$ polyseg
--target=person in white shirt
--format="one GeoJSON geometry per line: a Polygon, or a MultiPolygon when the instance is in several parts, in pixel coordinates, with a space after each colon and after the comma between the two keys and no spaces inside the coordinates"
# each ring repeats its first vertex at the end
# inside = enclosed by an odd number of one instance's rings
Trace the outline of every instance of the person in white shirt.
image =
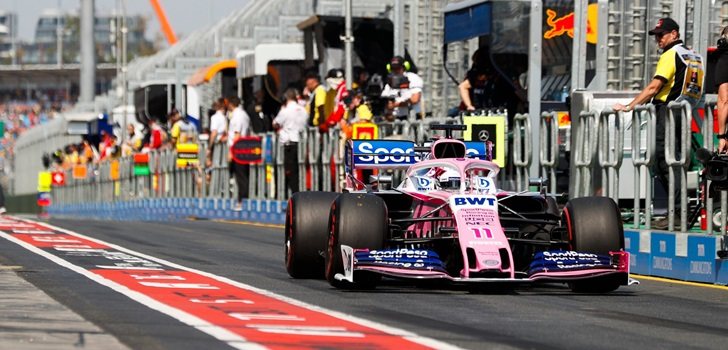
{"type": "Polygon", "coordinates": [[[417,119],[423,118],[421,104],[422,91],[424,84],[422,78],[414,72],[407,71],[409,64],[400,56],[395,56],[391,60],[388,66],[391,73],[381,95],[384,98],[388,99],[387,109],[392,111],[392,115],[398,119],[407,120],[410,116],[410,112],[413,112],[417,119]]]}
{"type": "Polygon", "coordinates": [[[281,109],[273,121],[273,125],[278,131],[278,141],[283,144],[284,164],[284,170],[287,188],[291,190],[291,194],[299,192],[298,150],[298,146],[300,139],[300,135],[305,129],[307,125],[309,116],[304,107],[298,104],[298,91],[293,88],[289,88],[284,92],[285,104],[281,109]]]}
{"type": "MultiPolygon", "coordinates": [[[[227,139],[228,147],[231,147],[239,137],[249,136],[250,117],[240,106],[241,100],[235,96],[229,99],[229,108],[231,111],[231,117],[229,122],[227,139]]],[[[230,168],[233,170],[238,190],[237,199],[237,204],[233,210],[239,211],[242,210],[242,199],[248,197],[249,187],[249,165],[245,164],[238,164],[232,160],[232,152],[229,152],[228,155],[230,168]]]]}
{"type": "Polygon", "coordinates": [[[224,105],[224,101],[219,100],[212,104],[216,112],[212,116],[210,122],[210,136],[209,140],[210,144],[210,149],[215,146],[213,144],[223,141],[227,140],[227,118],[225,114],[226,110],[224,105]]]}
{"type": "Polygon", "coordinates": [[[227,139],[227,118],[225,113],[226,111],[224,99],[222,98],[212,104],[216,112],[212,116],[210,122],[210,132],[209,143],[206,156],[206,167],[209,168],[212,166],[212,157],[214,153],[214,149],[217,144],[221,142],[225,142],[227,139]]]}

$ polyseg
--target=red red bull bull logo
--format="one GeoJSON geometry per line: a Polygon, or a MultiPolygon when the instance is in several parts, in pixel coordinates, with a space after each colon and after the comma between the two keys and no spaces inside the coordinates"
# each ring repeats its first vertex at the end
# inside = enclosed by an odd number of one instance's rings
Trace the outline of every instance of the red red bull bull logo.
{"type": "Polygon", "coordinates": [[[574,13],[572,12],[566,15],[556,19],[557,12],[548,8],[546,11],[547,17],[547,25],[552,28],[544,33],[544,38],[549,39],[566,34],[573,39],[574,27],[574,13]]]}
{"type": "MultiPolygon", "coordinates": [[[[544,33],[544,39],[551,39],[565,34],[572,38],[574,37],[574,11],[560,17],[557,17],[558,13],[554,10],[550,9],[546,9],[546,24],[551,28],[544,33]]],[[[597,38],[597,13],[598,9],[597,4],[589,4],[587,12],[586,41],[589,43],[596,44],[597,38]]]]}

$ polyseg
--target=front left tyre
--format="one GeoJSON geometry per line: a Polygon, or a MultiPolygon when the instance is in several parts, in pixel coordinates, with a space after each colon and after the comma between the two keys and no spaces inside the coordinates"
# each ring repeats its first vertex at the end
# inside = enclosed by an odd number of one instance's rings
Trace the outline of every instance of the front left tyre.
{"type": "Polygon", "coordinates": [[[339,193],[310,191],[312,192],[297,192],[289,199],[285,223],[285,263],[287,271],[292,278],[324,278],[324,256],[328,239],[328,224],[327,219],[332,202],[338,197],[339,193]]]}
{"type": "MultiPolygon", "coordinates": [[[[622,220],[617,206],[612,199],[605,197],[584,197],[570,200],[564,208],[562,216],[562,224],[567,227],[571,249],[579,252],[599,254],[608,256],[610,251],[619,251],[624,249],[624,237],[622,220]]],[[[606,276],[607,277],[571,282],[570,286],[573,291],[587,293],[606,293],[617,289],[621,284],[620,276],[606,276]]]]}

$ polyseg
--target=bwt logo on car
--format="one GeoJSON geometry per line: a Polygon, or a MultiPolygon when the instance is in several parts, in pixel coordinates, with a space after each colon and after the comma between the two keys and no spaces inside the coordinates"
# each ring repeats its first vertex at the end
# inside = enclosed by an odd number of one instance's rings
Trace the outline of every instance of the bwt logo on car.
{"type": "Polygon", "coordinates": [[[478,177],[477,179],[476,177],[476,188],[481,189],[487,189],[491,186],[491,182],[487,179],[482,177],[478,177]]]}
{"type": "Polygon", "coordinates": [[[486,204],[490,206],[494,206],[496,202],[496,198],[480,197],[458,197],[454,199],[455,205],[474,205],[481,206],[486,204]]]}
{"type": "Polygon", "coordinates": [[[358,163],[371,163],[385,165],[389,164],[402,165],[412,164],[420,159],[414,153],[413,144],[409,142],[386,142],[361,142],[355,144],[355,151],[357,155],[356,159],[358,163]],[[361,154],[374,154],[374,156],[366,156],[361,154]],[[402,156],[394,155],[396,154],[402,154],[402,156]]]}

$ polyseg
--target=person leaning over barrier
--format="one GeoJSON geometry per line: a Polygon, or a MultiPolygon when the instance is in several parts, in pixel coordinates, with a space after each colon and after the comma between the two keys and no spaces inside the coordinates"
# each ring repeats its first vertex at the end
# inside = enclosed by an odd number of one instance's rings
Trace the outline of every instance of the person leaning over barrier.
{"type": "Polygon", "coordinates": [[[718,150],[719,153],[728,153],[728,141],[726,137],[726,124],[728,121],[728,25],[722,29],[721,36],[717,43],[719,58],[716,65],[716,73],[714,78],[718,93],[717,109],[718,113],[718,134],[719,139],[718,150]]]}
{"type": "Polygon", "coordinates": [[[278,131],[278,140],[283,146],[285,182],[287,187],[292,194],[299,191],[298,151],[298,144],[300,141],[300,135],[305,129],[307,125],[308,115],[303,107],[298,104],[298,91],[293,88],[289,88],[284,93],[285,103],[273,121],[273,125],[278,131]]]}
{"type": "MultiPolygon", "coordinates": [[[[655,75],[648,85],[626,106],[618,103],[613,106],[614,111],[631,111],[638,105],[651,101],[656,109],[656,142],[655,155],[656,159],[652,167],[652,172],[656,177],[656,183],[667,195],[669,186],[668,178],[669,170],[665,157],[665,131],[668,115],[668,103],[673,101],[688,100],[694,109],[702,96],[703,76],[702,57],[686,47],[680,39],[678,25],[672,18],[661,18],[655,28],[649,31],[649,35],[654,35],[658,46],[663,51],[657,64],[655,75]]],[[[658,201],[657,195],[654,202],[657,215],[667,212],[667,200],[658,201]]],[[[681,141],[681,124],[678,118],[675,124],[675,130],[677,150],[681,141]]],[[[680,199],[680,181],[677,177],[675,186],[676,192],[675,199],[680,199]]],[[[663,219],[653,225],[657,228],[667,228],[667,220],[663,219]]],[[[679,225],[676,219],[675,225],[679,225]]]]}

